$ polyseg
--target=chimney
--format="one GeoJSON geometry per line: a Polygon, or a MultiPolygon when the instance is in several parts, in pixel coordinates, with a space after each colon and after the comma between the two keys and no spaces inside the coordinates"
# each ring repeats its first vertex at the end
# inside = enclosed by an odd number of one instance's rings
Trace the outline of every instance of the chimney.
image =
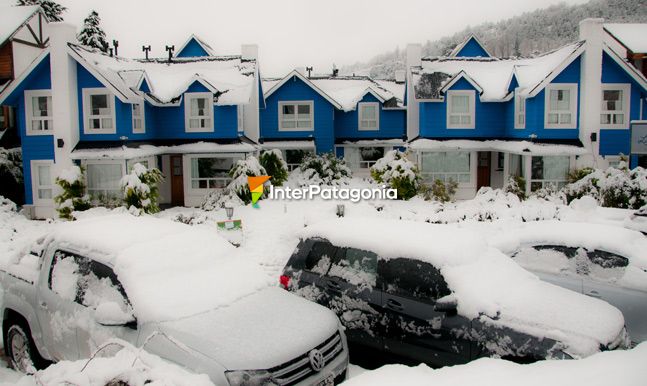
{"type": "Polygon", "coordinates": [[[580,97],[579,138],[586,148],[592,155],[594,159],[580,160],[584,163],[589,163],[589,166],[596,165],[599,155],[599,143],[596,139],[600,137],[600,113],[602,93],[601,86],[603,43],[604,36],[603,29],[603,19],[595,18],[589,18],[581,21],[579,25],[580,40],[584,40],[584,51],[581,58],[580,75],[580,97]]]}
{"type": "Polygon", "coordinates": [[[76,62],[68,55],[68,42],[77,43],[75,26],[64,22],[54,22],[49,24],[50,38],[50,65],[52,100],[52,109],[55,164],[52,171],[52,177],[58,176],[62,170],[67,169],[73,165],[71,158],[71,152],[78,142],[79,138],[79,125],[76,62]]]}
{"type": "Polygon", "coordinates": [[[241,55],[243,60],[258,60],[258,45],[254,44],[244,44],[242,45],[241,46],[241,55]]]}
{"type": "Polygon", "coordinates": [[[406,68],[412,67],[416,67],[421,65],[421,44],[408,44],[406,48],[406,68]]]}
{"type": "Polygon", "coordinates": [[[395,82],[399,84],[405,83],[405,77],[406,71],[404,70],[396,70],[395,73],[395,82]]]}
{"type": "Polygon", "coordinates": [[[421,60],[421,53],[422,49],[420,44],[408,44],[406,48],[405,76],[404,78],[407,85],[406,89],[407,109],[407,139],[411,140],[419,136],[419,119],[419,103],[415,97],[415,85],[412,84],[411,71],[411,67],[420,67],[422,63],[421,60]]]}

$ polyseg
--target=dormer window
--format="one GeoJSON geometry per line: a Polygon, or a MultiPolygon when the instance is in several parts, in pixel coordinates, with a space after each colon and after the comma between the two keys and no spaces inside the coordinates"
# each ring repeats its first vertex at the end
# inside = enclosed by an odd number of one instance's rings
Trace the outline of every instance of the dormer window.
{"type": "Polygon", "coordinates": [[[524,129],[526,121],[526,98],[520,95],[518,89],[515,92],[514,104],[515,114],[515,120],[514,127],[517,129],[524,129]]]}
{"type": "Polygon", "coordinates": [[[116,132],[115,118],[114,97],[106,88],[89,88],[83,90],[84,131],[85,134],[110,134],[116,132]]]}
{"type": "Polygon", "coordinates": [[[35,90],[31,91],[25,91],[26,121],[27,122],[26,129],[27,135],[33,135],[52,134],[53,127],[52,126],[52,99],[50,90],[35,90]]]}
{"type": "Polygon", "coordinates": [[[358,106],[359,113],[358,114],[359,123],[358,128],[360,130],[379,130],[379,104],[374,102],[369,103],[359,103],[358,106]]]}
{"type": "Polygon", "coordinates": [[[132,129],[133,133],[145,133],[145,127],[144,106],[144,102],[132,104],[132,129]]]}
{"type": "Polygon", "coordinates": [[[545,128],[576,128],[577,116],[576,118],[577,108],[577,84],[551,84],[546,87],[545,108],[546,113],[545,118],[545,128]]]}
{"type": "Polygon", "coordinates": [[[214,132],[213,115],[213,95],[210,93],[185,93],[185,132],[214,132]]]}
{"type": "Polygon", "coordinates": [[[447,128],[471,129],[475,128],[475,92],[468,90],[447,91],[447,128]]]}

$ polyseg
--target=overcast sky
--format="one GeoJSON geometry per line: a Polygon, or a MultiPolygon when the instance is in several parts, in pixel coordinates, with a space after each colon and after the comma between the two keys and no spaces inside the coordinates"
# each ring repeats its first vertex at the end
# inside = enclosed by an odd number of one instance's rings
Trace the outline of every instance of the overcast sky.
{"type": "Polygon", "coordinates": [[[69,9],[64,16],[65,20],[79,26],[92,9],[98,10],[104,30],[110,39],[118,39],[120,56],[140,57],[142,44],[151,44],[154,56],[165,56],[164,45],[174,43],[177,49],[192,32],[210,44],[218,54],[239,54],[241,43],[254,43],[259,45],[262,76],[280,76],[297,66],[314,66],[316,72],[329,72],[334,62],[338,67],[367,59],[398,47],[403,48],[410,42],[423,42],[443,37],[486,21],[499,21],[522,13],[562,2],[573,4],[585,3],[589,0],[324,0],[171,0],[57,0],[69,9]]]}

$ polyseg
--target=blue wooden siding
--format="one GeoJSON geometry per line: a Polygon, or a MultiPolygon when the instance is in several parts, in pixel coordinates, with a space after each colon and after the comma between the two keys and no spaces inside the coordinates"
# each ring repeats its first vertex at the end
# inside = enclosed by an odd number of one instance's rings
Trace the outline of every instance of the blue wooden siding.
{"type": "Polygon", "coordinates": [[[187,44],[181,51],[177,53],[176,57],[184,58],[187,57],[198,57],[209,56],[209,53],[194,39],[196,38],[192,38],[187,44]]]}
{"type": "Polygon", "coordinates": [[[601,129],[600,132],[600,150],[599,148],[600,155],[617,155],[621,154],[628,155],[630,152],[630,131],[621,129],[601,129]]]}
{"type": "Polygon", "coordinates": [[[375,102],[379,103],[379,130],[370,131],[364,130],[358,130],[358,120],[359,110],[357,105],[354,111],[345,112],[342,110],[335,110],[335,132],[336,138],[353,139],[366,139],[403,138],[406,131],[406,110],[402,109],[384,109],[382,103],[371,94],[366,94],[359,103],[368,102],[375,102]]]}
{"type": "Polygon", "coordinates": [[[469,40],[455,56],[458,57],[490,57],[486,50],[479,44],[477,40],[472,37],[469,40]]]}
{"type": "Polygon", "coordinates": [[[261,138],[266,139],[297,139],[314,138],[316,149],[318,153],[332,152],[334,144],[334,123],[335,109],[333,105],[308,85],[300,79],[294,76],[273,93],[266,100],[266,107],[260,111],[261,138]],[[313,101],[314,107],[314,130],[308,131],[278,131],[279,103],[284,101],[313,101]]]}

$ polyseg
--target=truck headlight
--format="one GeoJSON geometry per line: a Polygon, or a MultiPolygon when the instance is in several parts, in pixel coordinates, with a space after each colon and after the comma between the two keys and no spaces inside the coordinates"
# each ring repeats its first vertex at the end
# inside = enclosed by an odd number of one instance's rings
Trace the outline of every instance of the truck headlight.
{"type": "Polygon", "coordinates": [[[265,370],[241,370],[237,371],[226,371],[225,375],[228,381],[231,386],[278,386],[279,384],[273,380],[271,373],[265,370]]]}

